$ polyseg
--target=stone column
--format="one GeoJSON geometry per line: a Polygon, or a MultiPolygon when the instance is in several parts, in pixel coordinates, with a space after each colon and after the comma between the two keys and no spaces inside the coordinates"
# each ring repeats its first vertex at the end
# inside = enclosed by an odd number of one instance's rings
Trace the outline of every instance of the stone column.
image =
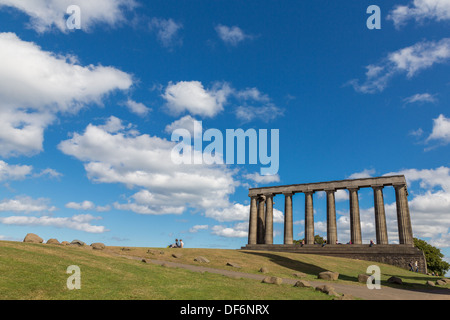
{"type": "Polygon", "coordinates": [[[314,192],[312,191],[310,192],[305,192],[305,243],[308,244],[314,244],[314,215],[313,200],[313,196],[314,192]]]}
{"type": "Polygon", "coordinates": [[[325,190],[327,195],[327,244],[336,244],[337,236],[336,216],[335,199],[335,190],[333,189],[331,190],[325,190]]]}
{"type": "Polygon", "coordinates": [[[385,211],[383,193],[383,186],[376,185],[378,186],[372,186],[374,193],[374,198],[375,218],[376,234],[376,238],[377,244],[388,244],[388,239],[386,223],[385,211]]]}
{"type": "Polygon", "coordinates": [[[394,185],[396,197],[397,216],[399,239],[399,244],[414,245],[410,215],[407,196],[408,196],[406,185],[394,185]]]}
{"type": "Polygon", "coordinates": [[[293,211],[292,198],[293,194],[291,193],[286,193],[288,194],[284,194],[285,198],[285,205],[284,236],[284,244],[293,244],[293,211]]]}
{"type": "Polygon", "coordinates": [[[352,244],[362,244],[362,242],[360,216],[358,193],[359,188],[348,188],[349,193],[350,213],[350,224],[351,240],[352,244]]]}
{"type": "Polygon", "coordinates": [[[265,231],[265,239],[264,243],[267,244],[273,244],[273,196],[272,194],[268,194],[267,196],[266,194],[266,210],[265,231]]]}
{"type": "Polygon", "coordinates": [[[253,245],[253,244],[257,244],[257,216],[258,212],[257,203],[257,197],[252,196],[254,197],[251,197],[250,210],[249,225],[248,244],[253,245]]]}
{"type": "Polygon", "coordinates": [[[260,244],[264,244],[265,232],[265,196],[261,196],[259,199],[258,207],[258,211],[257,232],[257,243],[260,244]]]}

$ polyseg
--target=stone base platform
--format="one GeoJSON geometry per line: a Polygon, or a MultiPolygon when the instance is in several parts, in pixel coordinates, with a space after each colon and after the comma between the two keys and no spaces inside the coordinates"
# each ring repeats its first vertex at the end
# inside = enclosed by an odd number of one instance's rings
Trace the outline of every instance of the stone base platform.
{"type": "Polygon", "coordinates": [[[275,244],[271,245],[267,244],[259,244],[255,245],[247,245],[240,249],[245,250],[272,251],[281,252],[291,252],[305,254],[312,254],[363,260],[383,263],[392,265],[409,270],[409,263],[417,261],[419,268],[419,272],[426,274],[427,270],[425,257],[422,251],[410,245],[373,245],[371,248],[368,244],[358,245],[350,245],[346,244],[328,245],[323,246],[318,244],[312,245],[297,245],[275,244]]]}

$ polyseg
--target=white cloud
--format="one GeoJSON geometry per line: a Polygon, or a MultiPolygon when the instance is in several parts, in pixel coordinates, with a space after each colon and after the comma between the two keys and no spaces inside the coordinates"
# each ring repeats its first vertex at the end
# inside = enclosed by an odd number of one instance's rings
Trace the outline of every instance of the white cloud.
{"type": "Polygon", "coordinates": [[[44,198],[34,199],[30,197],[26,196],[19,196],[12,199],[6,199],[0,202],[0,212],[21,212],[25,213],[38,212],[51,212],[56,210],[56,207],[48,205],[49,200],[44,198]]]}
{"type": "Polygon", "coordinates": [[[430,68],[434,65],[448,62],[450,59],[450,38],[445,38],[439,41],[425,41],[417,43],[409,47],[404,48],[391,53],[377,65],[371,65],[367,66],[366,79],[361,85],[358,80],[350,80],[349,84],[353,86],[356,91],[364,93],[374,93],[383,91],[387,86],[391,78],[399,74],[406,74],[408,78],[411,78],[421,71],[430,68]]]}
{"type": "Polygon", "coordinates": [[[94,103],[101,104],[103,96],[115,90],[128,90],[132,84],[132,79],[130,75],[111,67],[96,66],[90,65],[85,67],[76,63],[76,57],[58,55],[43,51],[34,43],[22,41],[14,33],[0,33],[0,96],[0,156],[33,155],[43,150],[44,129],[54,122],[58,113],[75,113],[86,104],[94,103]]]}
{"type": "Polygon", "coordinates": [[[81,29],[88,32],[94,25],[101,24],[105,24],[111,27],[114,27],[126,21],[124,14],[125,11],[133,9],[136,5],[135,0],[98,0],[94,1],[86,0],[38,0],[28,1],[0,0],[0,7],[9,7],[14,8],[26,14],[30,17],[30,21],[29,26],[39,33],[43,33],[56,28],[65,33],[68,32],[66,21],[68,17],[66,13],[68,7],[72,5],[76,5],[80,7],[81,11],[81,29]]]}
{"type": "Polygon", "coordinates": [[[232,194],[237,183],[233,178],[233,172],[226,165],[197,165],[175,164],[171,159],[172,150],[176,143],[157,137],[130,131],[125,129],[115,132],[108,132],[103,127],[90,124],[82,134],[74,133],[72,138],[59,144],[59,148],[63,153],[73,156],[83,162],[89,179],[98,183],[121,183],[130,188],[136,188],[140,190],[129,198],[127,203],[114,203],[115,209],[128,210],[143,214],[181,214],[188,209],[199,210],[208,215],[208,212],[229,206],[228,196],[232,194]]]}
{"type": "Polygon", "coordinates": [[[232,227],[227,227],[219,225],[213,226],[212,229],[212,234],[228,238],[240,238],[247,237],[248,235],[248,222],[241,222],[243,223],[238,223],[232,227]]]}
{"type": "Polygon", "coordinates": [[[145,105],[143,103],[139,103],[134,101],[130,99],[127,100],[127,101],[123,103],[129,110],[131,112],[137,115],[142,116],[146,116],[151,110],[151,108],[149,108],[145,105]]]}
{"type": "Polygon", "coordinates": [[[196,225],[192,227],[189,231],[191,233],[196,233],[201,230],[205,230],[209,229],[209,226],[207,225],[196,225]]]}
{"type": "Polygon", "coordinates": [[[375,174],[375,170],[373,169],[364,169],[363,171],[351,174],[347,179],[356,179],[367,178],[371,177],[375,174]]]}
{"type": "Polygon", "coordinates": [[[225,42],[227,44],[235,46],[247,39],[250,39],[254,37],[252,36],[244,33],[239,27],[235,26],[230,27],[223,25],[217,25],[215,29],[217,33],[221,40],[225,42]]]}
{"type": "MultiPolygon", "coordinates": [[[[205,214],[206,217],[212,218],[220,222],[239,221],[248,221],[250,209],[250,205],[243,205],[239,203],[236,203],[232,205],[231,204],[226,207],[213,210],[208,210],[205,214]]],[[[283,212],[275,208],[273,210],[273,223],[284,223],[284,217],[283,212]]]]}
{"type": "Polygon", "coordinates": [[[210,89],[205,89],[200,81],[182,81],[175,84],[171,82],[168,84],[162,97],[167,101],[166,106],[174,115],[178,115],[186,111],[192,114],[207,117],[213,117],[223,110],[223,106],[227,99],[227,96],[231,93],[231,89],[228,84],[224,83],[221,84],[217,83],[210,89]]]}
{"type": "Polygon", "coordinates": [[[42,170],[38,173],[37,173],[32,176],[39,178],[37,177],[47,176],[51,178],[59,178],[63,176],[63,174],[55,170],[55,169],[48,168],[42,170]]]}
{"type": "Polygon", "coordinates": [[[184,27],[181,23],[178,23],[171,19],[153,18],[149,24],[150,30],[156,30],[158,39],[164,47],[172,47],[177,44],[181,44],[181,40],[178,36],[178,31],[184,27]]]}
{"type": "Polygon", "coordinates": [[[44,216],[38,217],[24,216],[20,216],[0,217],[0,223],[7,225],[32,226],[44,226],[62,228],[67,228],[90,233],[103,233],[109,231],[103,226],[96,226],[91,224],[90,225],[91,221],[101,219],[100,217],[94,217],[91,215],[88,214],[84,215],[76,215],[72,217],[58,217],[44,216]]]}
{"type": "Polygon", "coordinates": [[[266,176],[260,175],[257,171],[256,173],[248,174],[244,175],[244,178],[262,184],[266,184],[271,183],[278,182],[280,181],[280,177],[278,174],[274,175],[264,175],[266,176]]]}
{"type": "Polygon", "coordinates": [[[15,180],[22,180],[29,176],[34,168],[32,166],[24,165],[11,165],[1,160],[0,161],[0,181],[15,180]]]}
{"type": "Polygon", "coordinates": [[[248,122],[252,121],[256,119],[260,120],[264,122],[269,122],[284,114],[284,111],[272,103],[268,103],[261,106],[254,106],[244,105],[237,107],[236,112],[236,117],[241,120],[248,122]]]}
{"type": "Polygon", "coordinates": [[[80,203],[72,202],[67,203],[65,206],[67,208],[78,210],[92,210],[96,207],[94,203],[90,201],[84,201],[80,203]]]}
{"type": "Polygon", "coordinates": [[[191,135],[191,137],[195,137],[196,134],[198,136],[195,138],[202,138],[202,136],[201,136],[203,132],[196,132],[194,129],[194,124],[197,120],[189,115],[187,115],[183,117],[166,126],[165,131],[167,133],[171,134],[177,129],[184,129],[188,130],[191,135]]]}
{"type": "Polygon", "coordinates": [[[419,103],[435,103],[436,101],[436,100],[435,96],[428,93],[425,93],[421,94],[416,94],[412,96],[408,97],[403,100],[406,104],[419,103]]]}
{"type": "Polygon", "coordinates": [[[388,19],[392,20],[397,28],[403,26],[407,21],[412,19],[418,22],[423,22],[426,20],[434,20],[439,21],[450,20],[450,2],[447,0],[413,0],[410,5],[400,5],[396,6],[394,10],[392,10],[388,16],[388,19]]]}
{"type": "Polygon", "coordinates": [[[450,143],[450,119],[441,114],[439,117],[433,120],[433,128],[432,132],[428,138],[427,137],[427,141],[436,140],[440,141],[446,144],[450,143]]]}

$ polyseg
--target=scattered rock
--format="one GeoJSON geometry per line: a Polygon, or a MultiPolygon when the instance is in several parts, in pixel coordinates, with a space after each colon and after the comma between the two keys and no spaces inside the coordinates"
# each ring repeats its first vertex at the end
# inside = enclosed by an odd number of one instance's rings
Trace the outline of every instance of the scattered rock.
{"type": "Polygon", "coordinates": [[[177,258],[177,259],[182,257],[182,254],[178,253],[174,253],[173,252],[172,257],[177,258]]]}
{"type": "Polygon", "coordinates": [[[66,246],[64,245],[69,245],[71,244],[67,241],[62,241],[64,242],[60,242],[62,243],[60,244],[66,246]]]}
{"type": "Polygon", "coordinates": [[[300,280],[296,282],[294,286],[295,287],[306,287],[308,288],[313,286],[307,281],[305,280],[300,280]]]}
{"type": "Polygon", "coordinates": [[[272,284],[276,284],[279,285],[283,283],[283,282],[282,278],[276,277],[265,277],[262,281],[262,283],[272,284]]]}
{"type": "Polygon", "coordinates": [[[387,281],[389,283],[397,284],[402,285],[403,285],[403,283],[402,279],[394,276],[390,277],[387,281]]]}
{"type": "Polygon", "coordinates": [[[164,251],[160,251],[160,255],[164,255],[166,253],[164,251]]]}
{"type": "Polygon", "coordinates": [[[300,272],[296,273],[294,273],[293,276],[300,278],[306,277],[307,275],[307,274],[300,272]]]}
{"type": "Polygon", "coordinates": [[[260,268],[259,272],[264,274],[269,273],[269,272],[268,268],[264,267],[260,268]]]}
{"type": "Polygon", "coordinates": [[[334,281],[338,280],[339,274],[340,273],[330,271],[327,271],[319,273],[318,278],[323,280],[334,281]]]}
{"type": "Polygon", "coordinates": [[[369,275],[365,274],[359,274],[358,277],[358,282],[363,283],[367,283],[367,281],[370,277],[369,275]]]}
{"type": "Polygon", "coordinates": [[[202,256],[197,256],[199,257],[194,258],[194,261],[202,263],[208,263],[210,262],[209,259],[206,258],[202,256]]]}
{"type": "Polygon", "coordinates": [[[436,286],[437,285],[445,286],[446,284],[446,282],[441,280],[437,280],[436,282],[436,286]]]}
{"type": "Polygon", "coordinates": [[[72,245],[83,246],[86,244],[82,241],[80,240],[76,240],[77,239],[73,240],[70,244],[72,245]]]}
{"type": "Polygon", "coordinates": [[[101,250],[105,249],[105,245],[102,243],[92,243],[91,246],[94,250],[101,250]]]}
{"type": "Polygon", "coordinates": [[[157,253],[153,250],[150,250],[150,248],[147,252],[147,254],[155,255],[157,253]]]}
{"type": "Polygon", "coordinates": [[[236,268],[241,268],[241,266],[233,262],[227,262],[227,264],[225,265],[230,266],[236,268]]]}
{"type": "Polygon", "coordinates": [[[444,279],[441,279],[439,280],[445,282],[445,284],[450,284],[450,279],[442,278],[444,279]]]}
{"type": "Polygon", "coordinates": [[[47,244],[60,245],[61,243],[56,239],[50,239],[45,243],[47,244]]]}
{"type": "Polygon", "coordinates": [[[150,263],[150,260],[143,258],[141,261],[145,263],[150,263]]]}
{"type": "Polygon", "coordinates": [[[122,251],[131,251],[131,249],[126,247],[121,248],[122,251]]]}
{"type": "Polygon", "coordinates": [[[436,284],[432,281],[428,281],[427,280],[426,285],[434,287],[436,284]]]}
{"type": "Polygon", "coordinates": [[[32,243],[43,243],[43,239],[37,235],[32,233],[28,233],[30,234],[27,234],[23,241],[23,242],[32,243]]]}
{"type": "Polygon", "coordinates": [[[331,295],[339,297],[339,294],[337,294],[334,287],[327,285],[320,285],[322,286],[318,286],[314,289],[317,291],[319,291],[329,295],[331,295]]]}

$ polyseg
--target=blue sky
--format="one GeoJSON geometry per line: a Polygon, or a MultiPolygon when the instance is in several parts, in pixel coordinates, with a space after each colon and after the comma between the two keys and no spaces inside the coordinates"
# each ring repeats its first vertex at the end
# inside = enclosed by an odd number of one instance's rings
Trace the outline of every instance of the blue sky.
{"type": "MultiPolygon", "coordinates": [[[[187,247],[239,248],[247,243],[249,187],[315,182],[391,174],[406,174],[414,235],[437,246],[450,258],[450,169],[449,165],[450,121],[449,103],[450,87],[450,3],[446,1],[355,1],[343,3],[328,1],[141,1],[135,0],[69,1],[43,0],[23,3],[0,0],[0,239],[21,241],[27,233],[33,232],[45,239],[56,238],[61,241],[77,239],[120,246],[165,246],[182,237],[187,247]],[[279,151],[280,168],[276,176],[260,176],[260,165],[194,165],[176,166],[170,161],[171,134],[175,128],[191,128],[193,120],[202,121],[203,129],[278,129],[280,134],[279,151]],[[377,4],[381,10],[381,29],[369,30],[366,26],[368,5],[377,4]],[[68,30],[66,8],[77,4],[81,10],[81,29],[68,30]]],[[[364,242],[375,238],[372,190],[361,190],[360,199],[364,242]]],[[[348,196],[340,191],[337,195],[338,236],[341,242],[349,241],[348,196]]],[[[386,187],[385,198],[390,243],[398,243],[394,191],[386,187]]],[[[326,198],[319,192],[315,197],[316,233],[326,236],[326,198]]],[[[295,239],[304,238],[304,197],[300,194],[294,197],[295,239]]],[[[275,243],[282,243],[284,198],[275,198],[275,243]]]]}

